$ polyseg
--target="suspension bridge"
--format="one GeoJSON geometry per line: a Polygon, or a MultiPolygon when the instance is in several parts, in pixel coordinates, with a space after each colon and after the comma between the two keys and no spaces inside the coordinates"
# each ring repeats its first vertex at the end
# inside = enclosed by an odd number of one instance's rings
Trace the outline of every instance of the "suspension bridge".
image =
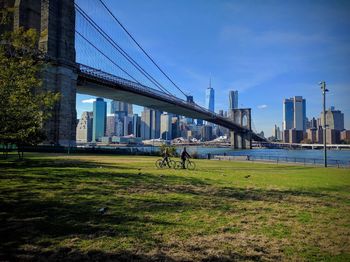
{"type": "MultiPolygon", "coordinates": [[[[40,33],[39,48],[54,60],[44,70],[42,76],[44,85],[47,89],[61,92],[61,100],[51,121],[46,124],[47,133],[49,138],[47,142],[64,145],[74,143],[75,139],[76,106],[75,101],[77,93],[86,94],[126,102],[196,119],[201,119],[228,128],[231,132],[231,143],[238,148],[251,148],[252,140],[259,141],[265,140],[251,130],[250,109],[248,123],[244,126],[235,117],[227,118],[210,111],[196,104],[174,81],[131,34],[112,11],[105,0],[83,1],[63,0],[34,0],[30,1],[21,1],[14,6],[15,13],[12,27],[21,26],[28,28],[35,27],[40,33]]],[[[11,7],[12,0],[0,0],[5,3],[0,6],[11,7]]],[[[247,113],[243,110],[240,114],[241,120],[247,113]]]]}

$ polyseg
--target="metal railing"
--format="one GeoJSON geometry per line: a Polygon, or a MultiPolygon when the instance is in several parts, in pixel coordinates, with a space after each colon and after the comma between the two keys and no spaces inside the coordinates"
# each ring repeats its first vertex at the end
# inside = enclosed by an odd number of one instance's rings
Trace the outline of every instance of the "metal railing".
{"type": "MultiPolygon", "coordinates": [[[[289,163],[296,164],[301,165],[299,164],[305,165],[322,166],[324,163],[324,159],[320,158],[316,158],[294,157],[279,156],[263,155],[231,155],[233,156],[227,155],[220,155],[214,154],[216,155],[212,155],[211,159],[223,160],[227,160],[231,161],[235,160],[242,161],[246,161],[269,162],[278,164],[281,163],[289,163]]],[[[340,167],[350,168],[350,160],[345,160],[329,159],[328,162],[329,166],[341,168],[340,167]]],[[[209,158],[204,156],[203,158],[209,158]]]]}
{"type": "Polygon", "coordinates": [[[219,117],[219,115],[208,110],[202,107],[197,104],[192,102],[188,102],[182,99],[177,97],[155,89],[127,79],[116,76],[98,69],[93,68],[89,66],[81,64],[77,64],[79,65],[80,72],[89,76],[91,76],[100,80],[102,79],[110,82],[134,89],[140,90],[140,91],[148,93],[152,95],[156,94],[164,98],[173,102],[180,103],[185,106],[201,111],[201,112],[209,115],[213,118],[219,117]]]}

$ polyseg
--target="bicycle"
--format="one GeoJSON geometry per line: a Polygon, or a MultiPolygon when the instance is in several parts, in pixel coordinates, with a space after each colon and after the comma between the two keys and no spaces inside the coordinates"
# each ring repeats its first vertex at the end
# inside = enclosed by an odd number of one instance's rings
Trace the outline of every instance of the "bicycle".
{"type": "MultiPolygon", "coordinates": [[[[195,162],[191,161],[190,159],[186,159],[185,162],[185,168],[189,170],[193,170],[197,167],[196,166],[195,162]]],[[[181,169],[183,168],[182,161],[176,161],[175,165],[174,166],[175,169],[181,169]]]]}
{"type": "Polygon", "coordinates": [[[163,168],[167,167],[170,168],[174,168],[176,164],[174,160],[171,160],[169,157],[168,162],[167,164],[167,161],[163,161],[163,159],[160,159],[156,160],[155,164],[157,168],[163,168]]]}

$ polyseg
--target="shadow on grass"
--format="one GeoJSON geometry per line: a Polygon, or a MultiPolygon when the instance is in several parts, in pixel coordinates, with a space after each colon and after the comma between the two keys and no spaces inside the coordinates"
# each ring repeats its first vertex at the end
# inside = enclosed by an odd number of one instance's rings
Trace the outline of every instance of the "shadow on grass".
{"type": "MultiPolygon", "coordinates": [[[[197,178],[172,175],[161,176],[148,173],[139,173],[132,167],[128,168],[123,166],[98,164],[84,161],[58,160],[37,160],[12,165],[5,163],[0,163],[0,181],[3,185],[10,181],[17,184],[6,187],[2,186],[0,197],[1,210],[0,215],[1,222],[0,237],[0,260],[32,260],[51,261],[64,260],[87,261],[121,260],[160,261],[172,261],[173,259],[160,252],[153,255],[144,254],[143,250],[136,252],[123,250],[119,252],[109,253],[98,250],[83,252],[76,248],[63,248],[56,246],[58,242],[68,239],[76,238],[87,240],[109,237],[118,240],[126,238],[132,238],[151,246],[156,250],[158,246],[162,246],[162,241],[154,237],[153,228],[164,228],[165,233],[170,228],[181,226],[187,221],[174,222],[154,216],[165,213],[173,214],[185,211],[195,212],[199,210],[222,210],[223,203],[231,200],[240,201],[257,201],[280,202],[286,198],[290,199],[295,196],[302,196],[314,198],[326,198],[330,195],[314,192],[309,192],[294,190],[280,191],[276,190],[246,189],[230,187],[215,187],[213,181],[197,178]],[[98,211],[103,206],[110,207],[106,214],[101,215],[98,211]],[[107,172],[97,170],[99,166],[115,169],[107,172]],[[161,197],[169,193],[179,195],[178,198],[161,197]],[[24,171],[29,168],[35,168],[34,174],[29,174],[24,171]],[[182,195],[189,195],[196,199],[185,200],[182,195]],[[216,202],[213,206],[211,201],[216,202]]],[[[227,257],[207,257],[204,261],[260,260],[260,256],[246,256],[239,254],[233,253],[227,257]]]]}
{"type": "MultiPolygon", "coordinates": [[[[130,167],[124,167],[110,164],[94,162],[90,161],[85,161],[78,159],[65,159],[61,156],[56,159],[33,159],[13,160],[9,159],[4,161],[5,160],[0,161],[0,168],[19,168],[23,169],[40,168],[46,168],[44,167],[53,168],[74,168],[78,167],[89,168],[119,168],[134,169],[130,167]]],[[[117,159],[116,162],[117,165],[117,159]]]]}
{"type": "MultiPolygon", "coordinates": [[[[33,251],[29,253],[25,253],[19,252],[18,255],[21,261],[31,261],[39,259],[41,261],[109,261],[169,261],[167,262],[180,261],[177,259],[175,259],[161,252],[156,253],[151,255],[147,254],[136,254],[133,252],[128,251],[114,252],[104,252],[97,250],[92,250],[87,252],[83,252],[79,251],[69,248],[61,248],[54,251],[39,252],[41,251],[33,251]]],[[[220,261],[220,262],[237,261],[259,261],[262,259],[257,255],[243,255],[236,253],[232,253],[225,256],[209,256],[201,261],[209,262],[220,261]]],[[[189,257],[187,261],[193,261],[189,257]]]]}

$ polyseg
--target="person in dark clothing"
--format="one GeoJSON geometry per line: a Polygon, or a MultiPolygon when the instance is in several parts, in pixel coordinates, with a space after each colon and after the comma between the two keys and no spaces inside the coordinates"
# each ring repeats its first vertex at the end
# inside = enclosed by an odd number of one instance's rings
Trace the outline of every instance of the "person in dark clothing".
{"type": "Polygon", "coordinates": [[[182,152],[180,157],[181,157],[182,164],[182,168],[185,169],[185,163],[187,158],[191,158],[191,157],[186,150],[186,148],[185,146],[182,152]]]}
{"type": "Polygon", "coordinates": [[[168,166],[169,168],[170,166],[169,159],[169,155],[168,148],[165,148],[164,152],[163,153],[162,167],[163,166],[165,165],[165,161],[168,166]]]}

